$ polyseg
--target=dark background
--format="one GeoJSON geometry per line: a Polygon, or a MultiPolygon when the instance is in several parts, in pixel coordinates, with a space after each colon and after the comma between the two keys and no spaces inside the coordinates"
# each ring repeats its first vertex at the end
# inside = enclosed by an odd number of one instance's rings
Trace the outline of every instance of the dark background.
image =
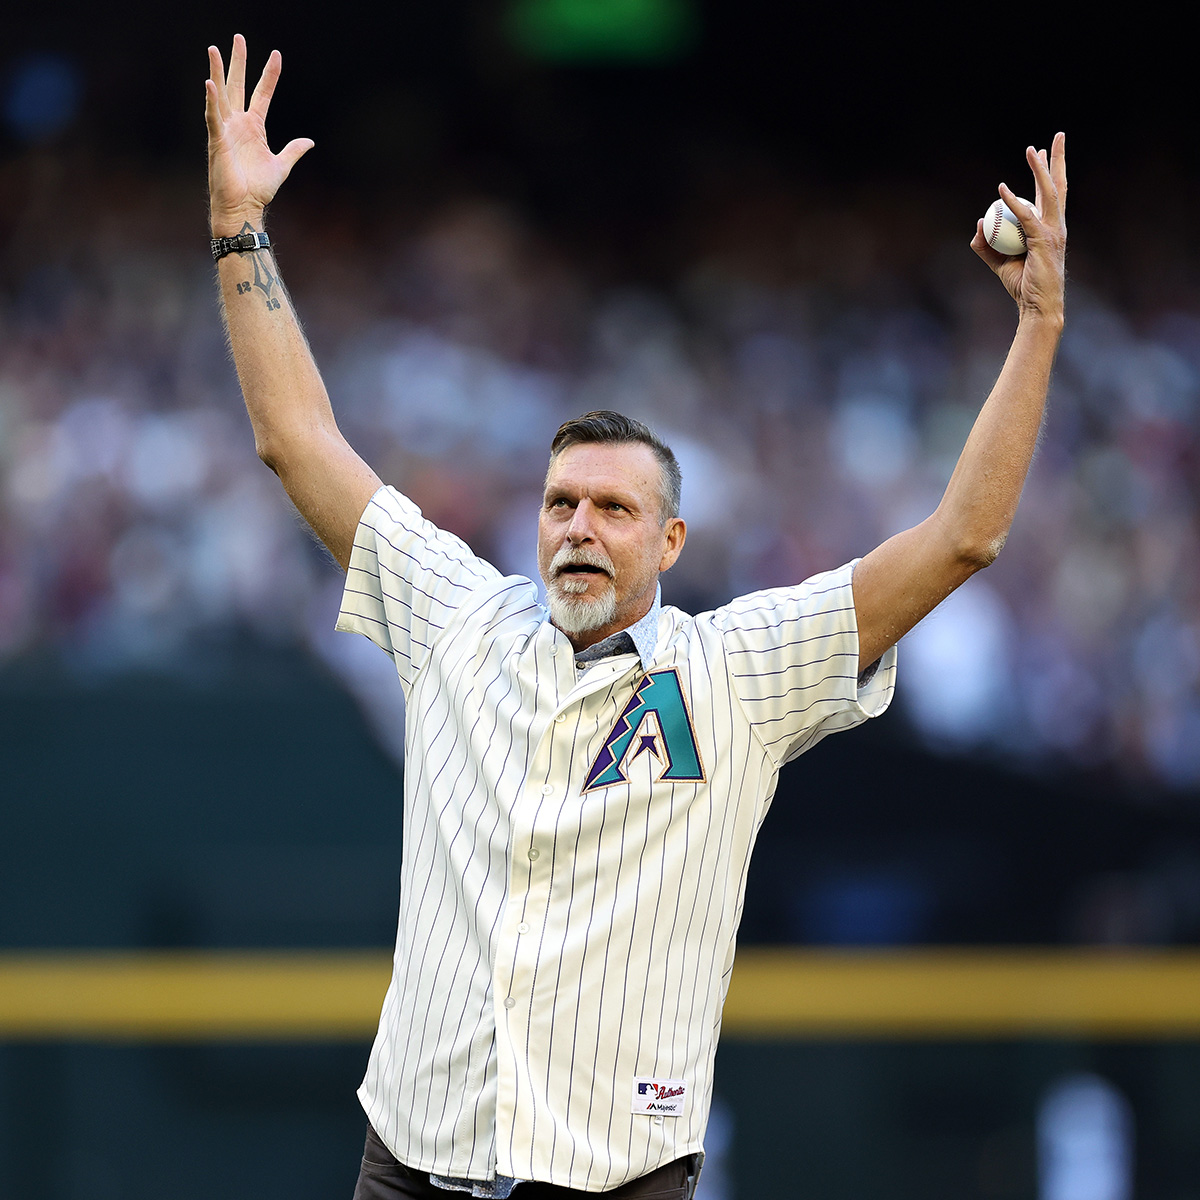
{"type": "Polygon", "coordinates": [[[125,4],[100,20],[81,5],[29,7],[8,31],[4,54],[11,68],[28,54],[68,54],[83,75],[86,104],[68,138],[95,155],[179,167],[202,162],[204,47],[216,42],[226,57],[235,30],[249,39],[252,77],[272,46],[283,52],[285,69],[271,124],[277,144],[300,134],[318,142],[292,189],[326,188],[341,204],[376,203],[380,193],[428,204],[431,188],[460,189],[464,184],[515,200],[543,226],[586,240],[600,259],[633,248],[640,268],[669,258],[686,232],[675,225],[698,195],[721,192],[721,176],[761,173],[845,192],[901,186],[964,199],[972,213],[994,190],[997,173],[1024,183],[1023,147],[1069,130],[1077,245],[1089,251],[1111,247],[1114,282],[1131,229],[1162,229],[1183,235],[1198,173],[1188,39],[1162,17],[1110,22],[1082,20],[1063,8],[998,15],[990,28],[985,10],[939,10],[875,4],[793,5],[761,0],[699,0],[690,7],[692,36],[660,62],[548,61],[520,52],[505,33],[506,3],[354,5],[306,16],[268,5],[214,5],[165,13],[156,5],[125,4]]]}

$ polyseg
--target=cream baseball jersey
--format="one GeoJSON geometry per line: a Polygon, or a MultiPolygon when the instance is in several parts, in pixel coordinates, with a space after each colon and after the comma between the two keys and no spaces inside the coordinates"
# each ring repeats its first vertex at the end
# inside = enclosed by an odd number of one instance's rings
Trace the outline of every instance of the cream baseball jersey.
{"type": "Polygon", "coordinates": [[[599,1193],[700,1149],[711,1097],[713,1064],[751,850],[783,765],[825,736],[883,711],[893,694],[895,650],[860,687],[850,564],[792,587],[756,593],[697,617],[663,606],[651,662],[626,652],[577,669],[569,640],[551,624],[532,580],[498,573],[390,487],[375,494],[357,530],[338,628],[365,634],[393,658],[407,701],[400,909],[393,973],[360,1097],[371,1123],[400,1162],[442,1176],[483,1180],[498,1174],[599,1193]]]}

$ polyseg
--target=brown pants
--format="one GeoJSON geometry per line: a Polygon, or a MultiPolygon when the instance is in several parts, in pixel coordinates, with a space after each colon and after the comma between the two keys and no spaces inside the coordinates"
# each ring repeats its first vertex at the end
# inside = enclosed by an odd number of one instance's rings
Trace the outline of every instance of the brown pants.
{"type": "MultiPolygon", "coordinates": [[[[372,1127],[368,1127],[362,1164],[353,1200],[453,1200],[466,1197],[467,1193],[446,1190],[431,1183],[427,1173],[412,1169],[398,1162],[382,1142],[372,1127]]],[[[602,1195],[612,1200],[689,1200],[689,1160],[684,1157],[602,1195]]],[[[594,1197],[597,1193],[590,1193],[539,1182],[522,1182],[514,1190],[512,1200],[567,1200],[572,1197],[594,1197]]]]}

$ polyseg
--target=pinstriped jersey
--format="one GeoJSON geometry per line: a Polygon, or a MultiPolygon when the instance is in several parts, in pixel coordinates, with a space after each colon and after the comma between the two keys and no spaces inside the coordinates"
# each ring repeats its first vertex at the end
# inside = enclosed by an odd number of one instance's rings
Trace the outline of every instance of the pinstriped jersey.
{"type": "Polygon", "coordinates": [[[407,701],[400,909],[393,973],[360,1097],[372,1125],[400,1162],[437,1175],[482,1180],[498,1174],[594,1192],[609,1190],[686,1154],[700,1151],[711,1096],[713,1063],[752,846],[775,789],[780,767],[827,735],[884,711],[892,695],[896,651],[890,649],[867,684],[857,681],[857,636],[849,565],[792,587],[760,592],[696,617],[664,605],[651,663],[627,652],[577,669],[569,639],[552,625],[532,580],[498,573],[391,488],[374,495],[357,530],[338,628],[365,634],[392,657],[407,701]]]}

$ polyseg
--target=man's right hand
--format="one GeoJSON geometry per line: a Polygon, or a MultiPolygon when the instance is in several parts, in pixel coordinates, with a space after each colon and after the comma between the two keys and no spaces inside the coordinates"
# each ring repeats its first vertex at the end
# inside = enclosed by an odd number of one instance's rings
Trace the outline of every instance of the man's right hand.
{"type": "Polygon", "coordinates": [[[247,107],[245,101],[247,47],[241,34],[234,37],[228,76],[218,49],[211,45],[208,50],[210,77],[206,82],[206,119],[207,125],[211,223],[213,236],[234,236],[248,226],[261,231],[263,212],[300,157],[315,144],[308,138],[293,139],[276,155],[269,150],[264,122],[282,68],[279,51],[272,51],[247,107]]]}
{"type": "MultiPolygon", "coordinates": [[[[381,481],[341,436],[324,386],[280,277],[272,248],[226,254],[216,265],[231,348],[260,457],[275,471],[295,505],[341,565],[347,567],[359,518],[381,481]]],[[[272,52],[247,107],[245,100],[246,43],[239,34],[234,41],[228,76],[216,47],[209,47],[211,78],[206,82],[211,220],[214,237],[229,237],[250,229],[262,231],[263,211],[300,157],[314,144],[310,139],[293,139],[278,155],[271,152],[266,139],[265,116],[282,67],[279,52],[272,52]]]]}

